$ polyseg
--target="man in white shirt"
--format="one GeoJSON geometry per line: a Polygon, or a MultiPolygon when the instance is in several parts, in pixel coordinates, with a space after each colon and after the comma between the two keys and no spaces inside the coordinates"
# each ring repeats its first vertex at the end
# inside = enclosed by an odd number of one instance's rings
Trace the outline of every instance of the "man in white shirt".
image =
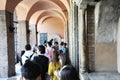
{"type": "Polygon", "coordinates": [[[22,63],[24,66],[25,61],[30,58],[30,57],[33,53],[33,51],[31,51],[31,46],[32,45],[28,44],[25,46],[25,50],[26,50],[23,56],[22,57],[22,63]]]}

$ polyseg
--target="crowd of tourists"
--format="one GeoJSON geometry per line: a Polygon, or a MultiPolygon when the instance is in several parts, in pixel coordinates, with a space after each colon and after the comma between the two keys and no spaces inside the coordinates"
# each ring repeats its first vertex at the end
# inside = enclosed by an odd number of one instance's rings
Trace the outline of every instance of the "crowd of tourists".
{"type": "Polygon", "coordinates": [[[26,44],[25,46],[25,50],[22,50],[21,52],[20,59],[20,63],[22,67],[21,70],[21,76],[20,80],[47,80],[47,77],[49,77],[49,80],[80,80],[76,70],[72,65],[69,57],[69,51],[68,53],[67,43],[63,42],[62,42],[59,44],[56,40],[53,44],[53,39],[51,39],[51,40],[47,42],[48,41],[43,42],[45,43],[41,45],[34,45],[34,47],[30,47],[32,46],[30,44],[26,44]]]}

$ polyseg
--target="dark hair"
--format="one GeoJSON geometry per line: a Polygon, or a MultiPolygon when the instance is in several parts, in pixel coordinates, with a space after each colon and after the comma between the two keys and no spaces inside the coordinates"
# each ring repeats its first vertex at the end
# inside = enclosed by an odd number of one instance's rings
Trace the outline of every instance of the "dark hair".
{"type": "Polygon", "coordinates": [[[66,67],[61,70],[60,75],[60,80],[80,80],[79,77],[79,75],[78,75],[76,70],[73,66],[69,65],[66,66],[66,67]]]}
{"type": "Polygon", "coordinates": [[[68,44],[66,43],[62,44],[65,46],[68,44]]]}
{"type": "Polygon", "coordinates": [[[48,42],[46,41],[45,39],[44,44],[48,42]]]}
{"type": "Polygon", "coordinates": [[[58,44],[57,40],[56,42],[55,40],[54,44],[58,44]]]}
{"type": "Polygon", "coordinates": [[[47,42],[47,43],[51,48],[52,44],[51,42],[47,42]]]}
{"type": "Polygon", "coordinates": [[[65,42],[61,42],[60,45],[63,45],[64,43],[65,42]]]}
{"type": "Polygon", "coordinates": [[[22,75],[25,79],[32,80],[36,80],[36,78],[40,75],[42,71],[40,70],[42,70],[39,65],[33,62],[33,61],[29,61],[27,62],[22,66],[21,71],[22,75]]]}
{"type": "Polygon", "coordinates": [[[71,62],[69,56],[65,54],[60,54],[60,57],[62,61],[62,65],[61,66],[67,65],[71,65],[71,62]]]}
{"type": "Polygon", "coordinates": [[[39,45],[38,48],[42,55],[43,54],[45,53],[45,47],[43,45],[39,45]]]}
{"type": "Polygon", "coordinates": [[[54,50],[53,53],[53,62],[58,62],[59,60],[58,55],[59,57],[58,51],[54,50]]]}
{"type": "Polygon", "coordinates": [[[22,50],[21,53],[20,57],[21,56],[22,57],[25,52],[25,50],[22,50]]]}
{"type": "Polygon", "coordinates": [[[50,41],[52,44],[53,40],[53,39],[51,39],[50,41]]]}
{"type": "Polygon", "coordinates": [[[31,50],[31,45],[30,44],[26,44],[25,49],[27,50],[31,50]]]}

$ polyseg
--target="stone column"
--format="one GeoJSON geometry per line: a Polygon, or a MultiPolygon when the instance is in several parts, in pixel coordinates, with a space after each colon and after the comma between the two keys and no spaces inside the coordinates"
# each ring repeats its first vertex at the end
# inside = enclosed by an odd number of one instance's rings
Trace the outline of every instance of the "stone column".
{"type": "Polygon", "coordinates": [[[79,61],[79,42],[78,29],[79,31],[78,24],[78,5],[77,7],[76,3],[74,3],[74,27],[73,25],[74,29],[74,39],[73,37],[74,43],[74,50],[75,62],[75,66],[77,70],[78,72],[79,70],[79,63],[78,65],[79,61]]]}
{"type": "Polygon", "coordinates": [[[75,52],[74,54],[75,50],[74,44],[75,46],[74,41],[74,26],[73,28],[74,24],[74,2],[71,3],[70,17],[69,23],[70,21],[69,25],[70,23],[69,30],[69,47],[70,51],[69,49],[71,62],[73,65],[74,67],[75,65],[75,52]]]}
{"type": "Polygon", "coordinates": [[[67,32],[68,34],[68,28],[67,30],[68,26],[66,22],[64,25],[65,25],[64,28],[64,41],[67,42],[68,37],[67,32]]]}
{"type": "Polygon", "coordinates": [[[78,19],[79,23],[78,21],[79,28],[79,32],[78,30],[79,34],[79,52],[80,50],[79,64],[80,65],[79,68],[81,73],[83,73],[87,72],[87,68],[86,64],[87,60],[85,50],[85,46],[84,37],[85,33],[84,35],[85,21],[85,11],[86,5],[84,4],[82,5],[80,5],[78,11],[78,19]]]}
{"type": "Polygon", "coordinates": [[[29,25],[30,33],[30,42],[31,46],[35,45],[36,43],[36,28],[35,24],[31,24],[29,25]]]}
{"type": "Polygon", "coordinates": [[[120,17],[119,19],[118,28],[117,41],[117,67],[119,74],[120,72],[120,36],[119,38],[120,34],[120,17]]]}
{"type": "Polygon", "coordinates": [[[1,56],[0,61],[0,77],[2,78],[11,76],[15,75],[15,57],[14,42],[14,33],[13,22],[12,24],[13,20],[13,14],[3,10],[0,10],[0,58],[1,56]]]}
{"type": "Polygon", "coordinates": [[[17,33],[17,40],[18,42],[17,49],[20,54],[21,50],[25,50],[25,46],[27,43],[26,37],[27,39],[26,35],[27,31],[26,33],[26,21],[20,21],[18,22],[17,33]]]}

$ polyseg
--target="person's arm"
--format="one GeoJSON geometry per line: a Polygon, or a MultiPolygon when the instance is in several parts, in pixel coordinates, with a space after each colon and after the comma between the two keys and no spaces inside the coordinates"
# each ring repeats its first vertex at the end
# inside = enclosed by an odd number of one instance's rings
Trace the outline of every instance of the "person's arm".
{"type": "Polygon", "coordinates": [[[60,74],[59,76],[60,70],[56,70],[55,72],[54,70],[54,75],[57,76],[58,80],[60,79],[60,74]]]}
{"type": "Polygon", "coordinates": [[[51,61],[49,64],[48,71],[48,75],[52,76],[53,74],[52,63],[51,61]]]}

